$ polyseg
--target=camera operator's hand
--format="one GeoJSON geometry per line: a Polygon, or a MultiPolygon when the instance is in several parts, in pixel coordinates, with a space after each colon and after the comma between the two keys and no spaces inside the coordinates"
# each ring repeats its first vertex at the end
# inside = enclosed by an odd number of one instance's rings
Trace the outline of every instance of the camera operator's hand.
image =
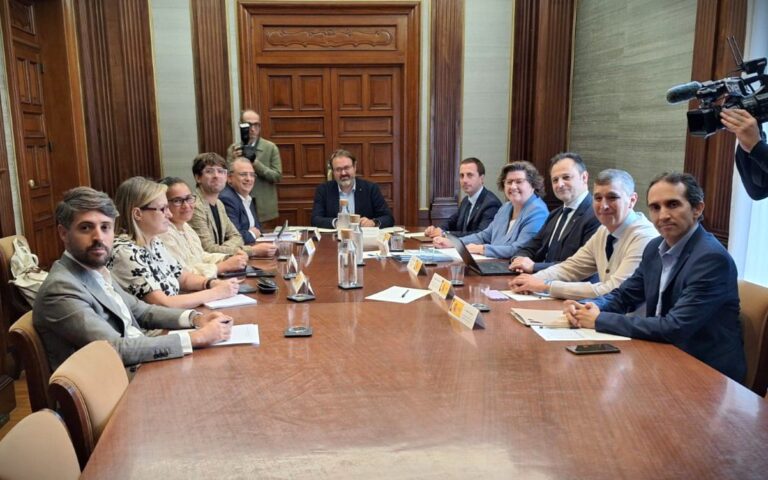
{"type": "Polygon", "coordinates": [[[745,110],[741,109],[723,109],[720,114],[721,120],[726,129],[735,134],[742,149],[747,152],[751,152],[755,145],[761,140],[759,128],[755,118],[745,110]]]}

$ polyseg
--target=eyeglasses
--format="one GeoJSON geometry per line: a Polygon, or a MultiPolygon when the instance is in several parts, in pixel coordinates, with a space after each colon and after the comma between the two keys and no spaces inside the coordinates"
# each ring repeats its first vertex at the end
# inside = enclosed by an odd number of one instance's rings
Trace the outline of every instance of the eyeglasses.
{"type": "Polygon", "coordinates": [[[253,172],[240,172],[236,174],[236,175],[243,179],[248,178],[256,178],[256,174],[253,172]]]}
{"type": "Polygon", "coordinates": [[[161,207],[153,207],[147,206],[139,207],[140,210],[145,210],[162,212],[160,213],[165,214],[169,211],[169,209],[168,205],[165,205],[161,207]]]}
{"type": "Polygon", "coordinates": [[[203,174],[214,175],[218,174],[219,175],[225,175],[229,172],[224,168],[204,168],[202,172],[203,174]]]}
{"type": "Polygon", "coordinates": [[[180,207],[185,203],[190,206],[194,205],[197,197],[193,194],[185,197],[176,197],[169,199],[169,203],[175,207],[180,207]]]}
{"type": "Polygon", "coordinates": [[[353,166],[351,165],[346,165],[348,166],[333,168],[333,171],[336,173],[341,173],[352,170],[353,166]]]}
{"type": "Polygon", "coordinates": [[[260,122],[256,122],[250,123],[252,122],[245,122],[249,124],[250,128],[260,128],[261,125],[260,122]]]}

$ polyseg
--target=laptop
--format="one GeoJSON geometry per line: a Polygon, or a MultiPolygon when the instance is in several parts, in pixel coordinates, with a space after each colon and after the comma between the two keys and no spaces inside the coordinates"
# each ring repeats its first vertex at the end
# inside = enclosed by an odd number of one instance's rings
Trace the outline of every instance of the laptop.
{"type": "Polygon", "coordinates": [[[461,239],[447,232],[446,236],[452,243],[461,257],[468,269],[473,271],[482,276],[515,275],[519,273],[509,270],[509,262],[505,261],[486,261],[478,262],[473,258],[471,253],[469,252],[461,239]]]}

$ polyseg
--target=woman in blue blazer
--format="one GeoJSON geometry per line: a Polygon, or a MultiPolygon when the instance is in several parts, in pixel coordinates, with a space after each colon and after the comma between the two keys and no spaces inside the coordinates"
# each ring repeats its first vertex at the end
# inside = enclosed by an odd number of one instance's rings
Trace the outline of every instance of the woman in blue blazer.
{"type": "Polygon", "coordinates": [[[498,211],[490,225],[480,232],[463,237],[462,239],[471,253],[498,258],[510,258],[519,247],[533,237],[543,225],[549,212],[541,197],[544,192],[544,181],[534,165],[527,161],[515,161],[504,166],[501,170],[497,183],[498,188],[503,191],[508,201],[498,211]]]}

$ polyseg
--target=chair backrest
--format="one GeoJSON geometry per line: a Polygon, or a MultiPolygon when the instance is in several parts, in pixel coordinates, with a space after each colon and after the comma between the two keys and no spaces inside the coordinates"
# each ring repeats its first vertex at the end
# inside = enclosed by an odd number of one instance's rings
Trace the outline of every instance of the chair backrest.
{"type": "Polygon", "coordinates": [[[81,472],[76,454],[66,428],[60,417],[52,410],[44,409],[23,418],[0,442],[0,478],[7,480],[61,480],[77,479],[81,472]]]}
{"type": "Polygon", "coordinates": [[[51,375],[49,390],[51,398],[59,404],[59,410],[69,430],[82,468],[84,467],[102,432],[128,385],[128,378],[119,354],[108,342],[101,340],[90,343],[73,354],[51,375]]]}
{"type": "Polygon", "coordinates": [[[26,243],[24,236],[14,236],[0,238],[0,354],[5,355],[5,359],[0,359],[0,365],[4,366],[6,372],[15,378],[19,377],[21,367],[18,353],[10,344],[7,337],[7,332],[12,323],[29,311],[30,307],[26,300],[16,287],[8,282],[13,278],[11,272],[11,258],[15,250],[13,243],[17,237],[26,243]]]}
{"type": "Polygon", "coordinates": [[[768,288],[751,283],[740,279],[738,285],[741,308],[740,316],[747,364],[747,374],[745,380],[745,385],[759,395],[765,396],[768,383],[768,288]]]}
{"type": "Polygon", "coordinates": [[[55,405],[49,396],[48,387],[51,371],[46,351],[42,342],[33,325],[32,311],[26,313],[10,327],[10,340],[20,355],[26,374],[30,404],[33,412],[45,408],[55,409],[55,405]]]}

